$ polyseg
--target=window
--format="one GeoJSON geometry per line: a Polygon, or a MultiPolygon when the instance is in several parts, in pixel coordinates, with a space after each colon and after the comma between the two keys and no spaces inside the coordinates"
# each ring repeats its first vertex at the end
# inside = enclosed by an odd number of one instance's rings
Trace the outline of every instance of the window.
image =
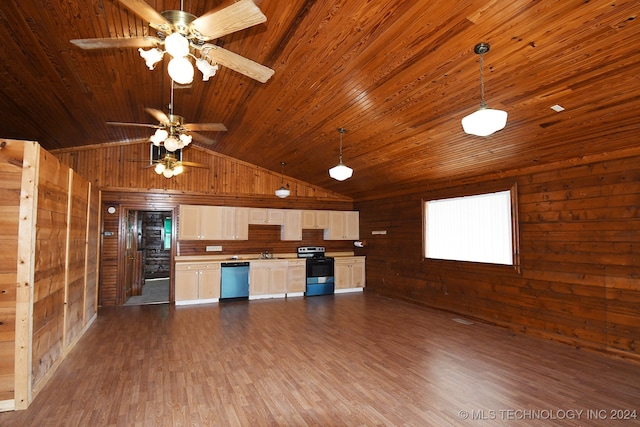
{"type": "Polygon", "coordinates": [[[171,243],[172,237],[171,232],[172,228],[171,217],[165,217],[162,231],[163,249],[168,251],[171,247],[171,243]]]}
{"type": "Polygon", "coordinates": [[[475,262],[510,265],[516,265],[517,247],[516,186],[509,190],[469,196],[426,201],[424,207],[424,222],[425,228],[424,245],[426,258],[475,262]]]}

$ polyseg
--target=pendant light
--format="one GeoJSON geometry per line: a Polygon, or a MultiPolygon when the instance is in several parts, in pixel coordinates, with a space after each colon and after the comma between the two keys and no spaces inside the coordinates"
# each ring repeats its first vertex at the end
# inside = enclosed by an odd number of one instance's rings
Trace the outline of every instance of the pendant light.
{"type": "Polygon", "coordinates": [[[473,113],[467,116],[462,119],[462,127],[466,133],[478,136],[487,136],[492,134],[497,131],[502,129],[506,126],[507,116],[508,115],[506,111],[492,109],[488,108],[485,102],[484,95],[483,57],[489,50],[489,44],[485,43],[480,43],[474,47],[474,52],[480,56],[480,66],[481,100],[480,108],[473,113]]]}
{"type": "Polygon", "coordinates": [[[290,194],[290,190],[284,186],[283,175],[284,167],[286,164],[285,162],[281,162],[281,187],[275,191],[275,195],[280,198],[285,198],[289,196],[290,194]]]}
{"type": "Polygon", "coordinates": [[[343,128],[339,128],[338,131],[340,134],[340,143],[339,160],[339,164],[330,169],[329,170],[329,175],[334,179],[340,181],[344,181],[352,176],[353,170],[345,165],[343,164],[342,157],[342,134],[346,133],[346,130],[343,128]]]}

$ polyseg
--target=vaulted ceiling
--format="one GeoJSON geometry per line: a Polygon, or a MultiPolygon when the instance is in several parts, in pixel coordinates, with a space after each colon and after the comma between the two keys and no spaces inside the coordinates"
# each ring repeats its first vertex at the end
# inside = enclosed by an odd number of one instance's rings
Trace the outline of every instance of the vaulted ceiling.
{"type": "MultiPolygon", "coordinates": [[[[203,132],[216,142],[202,147],[278,172],[283,161],[286,175],[356,198],[369,196],[379,190],[476,176],[637,146],[640,139],[640,34],[638,1],[566,0],[463,1],[265,0],[255,2],[268,21],[218,38],[213,43],[274,70],[273,76],[264,84],[223,66],[209,81],[202,82],[197,71],[193,84],[174,90],[174,111],[190,123],[224,122],[228,132],[203,132]],[[507,127],[487,138],[464,134],[459,120],[480,107],[480,58],[472,51],[478,42],[490,43],[491,49],[484,57],[485,93],[488,106],[509,112],[507,127]],[[347,130],[343,137],[343,162],[355,170],[352,178],[341,183],[330,178],[326,170],[338,163],[339,127],[347,130]],[[565,110],[557,113],[553,107],[560,104],[565,110]]],[[[166,73],[166,59],[151,72],[135,48],[84,50],[69,42],[73,39],[100,38],[127,38],[157,34],[153,27],[117,0],[3,0],[0,4],[0,137],[35,140],[48,150],[96,144],[131,142],[150,136],[148,128],[108,126],[106,121],[156,123],[144,110],[148,107],[168,112],[171,82],[166,73]]],[[[183,9],[197,16],[232,4],[226,0],[145,0],[156,11],[183,9]]]]}

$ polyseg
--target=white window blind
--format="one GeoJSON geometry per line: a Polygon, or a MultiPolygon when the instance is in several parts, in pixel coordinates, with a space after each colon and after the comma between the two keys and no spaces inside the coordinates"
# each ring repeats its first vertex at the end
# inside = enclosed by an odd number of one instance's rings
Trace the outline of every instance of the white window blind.
{"type": "Polygon", "coordinates": [[[425,209],[425,245],[427,258],[478,262],[513,265],[513,229],[511,199],[511,192],[507,191],[455,198],[427,201],[425,209]]]}

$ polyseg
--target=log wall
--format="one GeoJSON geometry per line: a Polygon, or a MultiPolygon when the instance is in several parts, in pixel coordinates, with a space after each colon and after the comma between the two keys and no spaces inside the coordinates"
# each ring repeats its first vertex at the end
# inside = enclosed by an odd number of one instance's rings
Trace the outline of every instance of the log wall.
{"type": "Polygon", "coordinates": [[[367,256],[367,289],[388,296],[450,311],[473,318],[495,323],[517,331],[616,354],[640,360],[640,156],[597,161],[580,165],[557,165],[552,168],[472,183],[458,183],[414,189],[407,195],[356,203],[355,207],[360,211],[361,238],[366,238],[370,245],[355,252],[367,256]],[[465,195],[510,188],[515,181],[518,185],[521,271],[508,266],[491,266],[459,262],[422,259],[422,204],[424,200],[465,195]],[[387,235],[371,235],[373,230],[387,230],[387,235]]]}

